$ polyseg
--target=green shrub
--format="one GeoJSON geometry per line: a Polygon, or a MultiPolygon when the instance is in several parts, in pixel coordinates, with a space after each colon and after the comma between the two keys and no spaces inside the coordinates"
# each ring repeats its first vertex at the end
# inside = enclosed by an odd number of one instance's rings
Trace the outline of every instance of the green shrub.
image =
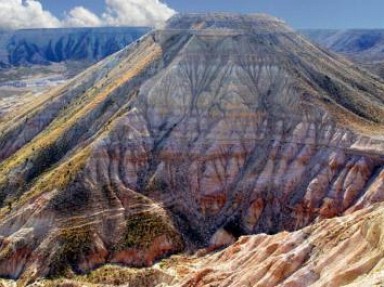
{"type": "Polygon", "coordinates": [[[119,245],[117,249],[119,250],[132,248],[139,249],[144,249],[149,247],[152,243],[154,239],[160,236],[165,235],[176,243],[179,244],[181,241],[180,237],[176,230],[159,215],[148,213],[150,212],[142,212],[132,216],[127,220],[125,233],[122,241],[119,245]]]}
{"type": "Polygon", "coordinates": [[[82,227],[82,228],[65,229],[60,232],[58,240],[60,246],[51,259],[50,266],[50,272],[49,277],[56,277],[68,275],[71,269],[76,271],[76,267],[81,257],[89,255],[92,249],[92,232],[90,228],[86,228],[82,227]]]}

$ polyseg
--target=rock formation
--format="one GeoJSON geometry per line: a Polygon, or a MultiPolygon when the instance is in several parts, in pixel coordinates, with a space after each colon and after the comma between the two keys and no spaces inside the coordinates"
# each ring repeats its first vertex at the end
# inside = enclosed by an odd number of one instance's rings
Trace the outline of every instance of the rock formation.
{"type": "MultiPolygon", "coordinates": [[[[384,198],[384,164],[382,134],[384,119],[384,83],[344,59],[320,49],[290,29],[280,20],[264,15],[192,14],[174,16],[163,30],[152,31],[140,40],[89,69],[64,86],[43,96],[33,105],[16,110],[14,119],[0,124],[0,254],[0,276],[17,280],[20,287],[31,283],[42,277],[63,277],[75,279],[105,264],[118,264],[131,267],[149,267],[130,275],[116,267],[113,280],[129,280],[138,286],[153,286],[163,283],[179,286],[275,286],[326,286],[330,282],[350,283],[360,275],[372,271],[382,255],[382,237],[375,233],[383,214],[379,204],[384,198]],[[191,254],[200,250],[195,257],[183,256],[173,275],[151,265],[163,258],[176,253],[191,254]],[[355,269],[336,266],[337,257],[350,250],[354,251],[344,260],[357,264],[355,269]],[[227,249],[215,254],[208,253],[238,240],[227,249]],[[143,274],[152,275],[150,282],[139,280],[143,274]],[[363,255],[370,247],[375,250],[368,256],[363,255]]],[[[164,260],[171,268],[178,260],[164,260]]]]}
{"type": "Polygon", "coordinates": [[[240,287],[245,286],[259,286],[300,287],[313,286],[332,287],[347,286],[351,287],[364,286],[381,286],[384,281],[384,253],[383,220],[384,204],[377,204],[371,207],[340,217],[324,220],[292,233],[284,232],[274,235],[261,234],[257,235],[240,237],[237,242],[226,249],[216,253],[208,253],[200,251],[193,256],[174,256],[161,262],[150,268],[135,270],[111,265],[102,267],[88,275],[77,276],[71,279],[61,279],[50,281],[44,280],[30,286],[80,286],[124,286],[123,284],[129,282],[131,286],[173,286],[177,287],[232,286],[240,287]]]}

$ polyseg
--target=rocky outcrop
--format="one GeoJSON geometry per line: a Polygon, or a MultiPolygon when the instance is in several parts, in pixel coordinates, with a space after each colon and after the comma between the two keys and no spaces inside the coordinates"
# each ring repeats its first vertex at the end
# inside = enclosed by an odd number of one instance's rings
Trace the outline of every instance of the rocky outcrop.
{"type": "Polygon", "coordinates": [[[64,286],[59,284],[73,284],[70,286],[89,286],[90,281],[101,286],[108,284],[120,286],[112,280],[121,280],[120,285],[128,282],[142,286],[179,286],[194,286],[198,287],[209,286],[285,286],[380,286],[383,282],[383,243],[383,231],[382,224],[384,207],[382,203],[346,216],[325,220],[295,232],[284,232],[274,235],[261,234],[257,235],[240,237],[234,244],[222,251],[208,254],[199,252],[192,257],[184,256],[177,256],[164,260],[159,264],[151,268],[141,270],[123,269],[111,266],[100,268],[86,277],[81,275],[75,279],[64,281],[42,281],[33,286],[64,286]],[[151,282],[145,279],[151,276],[151,282]]]}
{"type": "Polygon", "coordinates": [[[204,267],[198,270],[189,269],[193,273],[176,285],[179,286],[309,286],[374,286],[375,281],[378,284],[383,283],[382,272],[383,245],[384,241],[382,226],[383,216],[383,206],[381,205],[343,217],[324,221],[299,231],[292,233],[283,232],[273,236],[269,236],[264,234],[250,237],[242,237],[234,245],[219,253],[196,259],[204,267]]]}
{"type": "MultiPolygon", "coordinates": [[[[205,252],[222,247],[245,235],[260,234],[238,242],[232,248],[244,245],[252,255],[259,244],[272,245],[258,262],[268,261],[253,268],[264,286],[273,286],[300,268],[311,252],[311,246],[305,245],[307,232],[317,234],[316,226],[333,227],[326,222],[338,223],[337,217],[345,215],[355,218],[360,211],[382,201],[384,157],[381,137],[384,115],[384,84],[371,75],[354,69],[352,64],[319,49],[288,28],[281,21],[264,15],[199,14],[176,16],[170,20],[166,29],[149,33],[144,38],[88,70],[66,85],[44,97],[36,105],[15,114],[15,119],[1,126],[0,200],[3,207],[0,212],[0,266],[8,266],[1,275],[17,279],[23,285],[45,276],[74,278],[110,262],[139,267],[153,265],[157,260],[177,252],[193,252],[206,247],[205,252]],[[274,242],[287,242],[273,257],[274,242]],[[274,263],[273,275],[263,277],[274,263]],[[305,247],[294,251],[294,243],[305,247]]],[[[194,278],[185,278],[198,283],[212,271],[204,270],[194,278]]],[[[223,270],[213,281],[227,283],[223,270]]],[[[239,268],[250,268],[239,263],[239,268]]]]}

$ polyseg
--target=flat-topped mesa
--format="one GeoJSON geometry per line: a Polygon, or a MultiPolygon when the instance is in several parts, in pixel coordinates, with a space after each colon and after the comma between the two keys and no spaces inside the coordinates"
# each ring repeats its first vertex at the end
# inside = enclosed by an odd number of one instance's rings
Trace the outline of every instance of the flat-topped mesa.
{"type": "Polygon", "coordinates": [[[167,29],[150,33],[120,52],[89,69],[30,111],[21,111],[19,116],[0,131],[0,255],[0,276],[33,280],[43,276],[64,276],[87,272],[104,264],[121,264],[138,267],[151,265],[157,260],[173,253],[229,244],[237,237],[246,234],[275,233],[300,229],[322,219],[335,217],[383,201],[384,158],[378,142],[377,153],[368,152],[369,136],[376,132],[381,136],[384,124],[384,84],[366,72],[357,69],[349,62],[320,49],[296,34],[275,31],[290,31],[280,20],[263,15],[205,14],[177,15],[168,22],[167,29]],[[367,133],[367,137],[361,137],[357,130],[367,133]]]}
{"type": "Polygon", "coordinates": [[[167,23],[165,29],[197,30],[206,29],[213,29],[217,30],[220,29],[243,30],[252,31],[280,32],[293,32],[282,20],[265,14],[248,14],[226,13],[189,13],[185,14],[178,14],[172,17],[167,23]]]}

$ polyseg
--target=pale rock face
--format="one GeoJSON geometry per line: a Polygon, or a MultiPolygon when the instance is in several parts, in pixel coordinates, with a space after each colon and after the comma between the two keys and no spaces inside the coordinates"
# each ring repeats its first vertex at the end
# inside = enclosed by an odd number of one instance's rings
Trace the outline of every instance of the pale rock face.
{"type": "MultiPolygon", "coordinates": [[[[224,250],[209,254],[203,253],[199,256],[189,257],[185,256],[178,256],[162,262],[165,273],[170,275],[172,279],[165,279],[164,274],[158,274],[155,278],[162,278],[168,286],[182,287],[195,286],[201,287],[210,286],[240,286],[287,287],[296,286],[300,287],[313,286],[319,287],[358,286],[380,286],[383,282],[383,248],[384,244],[383,227],[383,204],[378,204],[369,208],[348,215],[319,222],[296,232],[284,232],[274,235],[261,234],[257,235],[240,237],[236,242],[224,250]]],[[[153,284],[147,283],[142,279],[142,286],[164,286],[153,280],[153,284]]],[[[74,286],[92,286],[82,282],[73,282],[74,286]]],[[[147,274],[153,274],[158,266],[149,269],[147,274]]]]}
{"type": "MultiPolygon", "coordinates": [[[[171,286],[239,286],[286,286],[380,286],[383,281],[382,273],[383,267],[383,242],[382,230],[383,204],[357,212],[352,215],[326,220],[292,233],[282,232],[276,235],[268,235],[264,234],[242,237],[225,250],[210,254],[201,253],[197,258],[179,257],[162,262],[174,277],[173,282],[166,285],[171,286]]],[[[159,284],[150,284],[146,286],[162,286],[159,284]]]]}
{"type": "Polygon", "coordinates": [[[220,229],[213,235],[209,242],[209,248],[213,250],[223,247],[229,246],[229,245],[233,244],[236,240],[236,238],[231,234],[225,230],[224,229],[220,229]]]}
{"type": "MultiPolygon", "coordinates": [[[[355,219],[358,211],[382,201],[384,159],[381,150],[374,149],[371,141],[361,139],[382,130],[384,116],[383,103],[384,85],[350,68],[350,63],[334,58],[297,35],[278,20],[264,16],[236,16],[228,14],[178,16],[171,20],[167,29],[150,33],[140,41],[93,67],[29,112],[29,119],[43,119],[38,134],[31,135],[24,132],[25,119],[22,113],[4,132],[0,144],[5,149],[2,153],[0,188],[3,208],[0,214],[0,264],[17,266],[5,270],[3,275],[31,282],[41,276],[84,273],[102,264],[117,263],[135,267],[150,266],[160,259],[174,253],[185,251],[193,252],[201,248],[221,248],[243,235],[260,234],[253,237],[243,237],[218,257],[208,255],[205,267],[230,260],[233,267],[219,271],[203,270],[188,282],[200,282],[199,278],[208,277],[220,286],[242,286],[254,281],[261,286],[278,286],[284,277],[292,280],[291,287],[305,279],[316,284],[320,273],[328,270],[324,262],[310,270],[298,271],[312,254],[312,250],[326,237],[326,229],[343,230],[337,219],[328,219],[348,214],[355,219]],[[19,232],[25,233],[27,239],[18,252],[1,253],[9,246],[16,245],[19,232]],[[244,245],[249,255],[248,262],[241,249],[244,245]],[[307,241],[308,233],[313,234],[313,241],[307,241]],[[43,118],[48,111],[54,118],[43,118]],[[226,277],[232,269],[234,276],[226,277]],[[68,104],[60,106],[64,99],[68,104]]],[[[328,283],[339,275],[336,264],[333,276],[321,280],[328,283]]],[[[354,243],[362,238],[357,234],[354,243]]]]}

